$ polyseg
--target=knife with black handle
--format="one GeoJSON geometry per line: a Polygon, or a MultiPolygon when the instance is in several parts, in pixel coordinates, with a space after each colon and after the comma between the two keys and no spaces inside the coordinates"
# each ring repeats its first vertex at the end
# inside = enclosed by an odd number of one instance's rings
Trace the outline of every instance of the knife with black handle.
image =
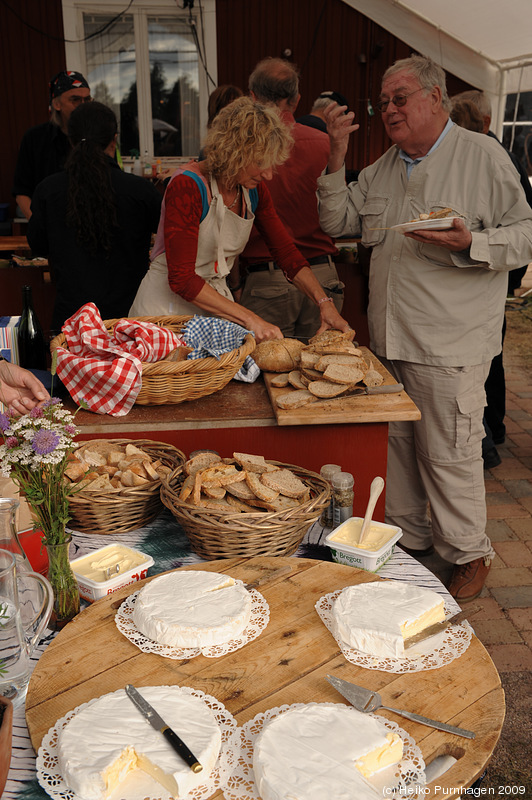
{"type": "Polygon", "coordinates": [[[362,387],[356,387],[348,390],[331,398],[321,399],[311,404],[312,408],[322,405],[329,405],[336,402],[344,400],[349,397],[368,395],[391,394],[399,393],[405,390],[402,383],[396,383],[394,384],[382,384],[378,386],[362,387]]]}
{"type": "Polygon", "coordinates": [[[194,773],[200,772],[203,768],[195,756],[179,736],[169,727],[155,710],[132,685],[128,684],[125,688],[126,693],[136,707],[145,718],[151,725],[155,729],[162,733],[173,748],[181,757],[194,773]]]}

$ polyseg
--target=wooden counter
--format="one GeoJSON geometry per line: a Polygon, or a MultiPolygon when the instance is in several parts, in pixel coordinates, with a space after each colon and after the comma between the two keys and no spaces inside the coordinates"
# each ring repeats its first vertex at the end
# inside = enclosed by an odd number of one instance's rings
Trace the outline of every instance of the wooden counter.
{"type": "MultiPolygon", "coordinates": [[[[172,405],[136,406],[126,415],[119,418],[81,410],[77,415],[76,423],[80,429],[80,438],[147,438],[172,444],[188,455],[196,449],[214,449],[224,457],[236,451],[260,454],[269,459],[299,465],[316,472],[326,463],[335,463],[355,476],[355,515],[363,515],[368,500],[371,481],[378,475],[386,478],[388,420],[418,419],[421,413],[403,391],[400,405],[391,410],[389,402],[398,404],[398,394],[391,402],[390,395],[353,398],[353,410],[343,424],[328,424],[278,425],[262,376],[252,385],[233,380],[219,392],[198,400],[172,405]]],[[[384,520],[384,496],[380,496],[375,515],[376,520],[384,520]]],[[[75,405],[68,400],[65,405],[73,411],[75,405]]]]}
{"type": "MultiPolygon", "coordinates": [[[[354,514],[363,516],[369,496],[369,486],[377,474],[386,477],[388,437],[388,421],[393,420],[414,420],[420,417],[420,411],[403,391],[400,395],[369,396],[353,398],[352,409],[343,424],[328,424],[278,425],[262,378],[251,384],[232,380],[220,391],[198,400],[172,405],[146,406],[135,405],[127,415],[118,417],[81,410],[76,417],[81,439],[107,438],[144,439],[167,442],[182,450],[187,456],[194,450],[204,449],[215,450],[223,457],[232,455],[234,451],[259,454],[269,459],[298,465],[318,473],[324,464],[339,464],[345,472],[351,472],[355,478],[355,495],[354,514]]],[[[380,496],[374,519],[384,521],[384,495],[380,496]]],[[[69,399],[65,405],[74,411],[74,404],[69,399]]],[[[389,383],[394,381],[388,372],[389,383]]]]}

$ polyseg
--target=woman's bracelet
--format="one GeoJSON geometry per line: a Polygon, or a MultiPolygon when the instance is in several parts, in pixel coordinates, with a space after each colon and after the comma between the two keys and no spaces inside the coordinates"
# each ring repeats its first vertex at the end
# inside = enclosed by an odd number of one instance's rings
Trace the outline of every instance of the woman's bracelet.
{"type": "Polygon", "coordinates": [[[329,297],[324,297],[317,301],[318,308],[322,303],[330,301],[334,303],[333,298],[329,297]]]}

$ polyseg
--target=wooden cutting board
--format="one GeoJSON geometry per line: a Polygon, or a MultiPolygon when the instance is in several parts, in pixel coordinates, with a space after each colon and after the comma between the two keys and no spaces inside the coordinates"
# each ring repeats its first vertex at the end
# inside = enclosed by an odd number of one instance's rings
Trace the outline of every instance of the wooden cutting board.
{"type": "MultiPolygon", "coordinates": [[[[183,685],[202,690],[220,700],[241,724],[272,707],[299,702],[345,702],[324,677],[330,673],[381,692],[385,704],[410,710],[475,731],[476,739],[469,740],[438,731],[386,712],[381,712],[414,737],[427,764],[439,755],[450,754],[458,761],[436,782],[442,789],[429,795],[433,800],[460,796],[460,787],[468,787],[483,771],[498,740],[504,717],[504,695],[496,668],[482,644],[473,636],[470,647],[460,658],[439,669],[401,675],[364,669],[347,662],[313,607],[323,595],[352,584],[380,579],[372,574],[346,566],[308,559],[255,557],[215,561],[184,568],[223,572],[249,583],[263,576],[274,576],[259,589],[270,606],[270,622],[258,638],[241,649],[220,658],[200,657],[178,661],[143,653],[119,632],[114,622],[115,610],[122,600],[146,582],[124,588],[90,606],[60,632],[41,657],[31,677],[26,702],[26,717],[32,743],[37,752],[43,736],[65,713],[83,703],[131,683],[139,687],[150,685],[183,685]],[[287,565],[291,571],[275,577],[274,572],[287,565]]],[[[222,800],[221,790],[211,797],[222,800]]]]}
{"type": "MultiPolygon", "coordinates": [[[[333,398],[326,401],[319,401],[297,409],[284,410],[278,407],[276,400],[279,396],[291,392],[290,388],[275,388],[271,383],[276,373],[263,372],[263,376],[274,412],[279,426],[296,425],[311,425],[345,423],[387,422],[397,420],[419,420],[421,416],[418,408],[404,391],[396,393],[333,398]]],[[[385,385],[395,384],[396,381],[379,360],[365,347],[361,347],[365,361],[371,360],[375,369],[383,376],[385,385]]]]}

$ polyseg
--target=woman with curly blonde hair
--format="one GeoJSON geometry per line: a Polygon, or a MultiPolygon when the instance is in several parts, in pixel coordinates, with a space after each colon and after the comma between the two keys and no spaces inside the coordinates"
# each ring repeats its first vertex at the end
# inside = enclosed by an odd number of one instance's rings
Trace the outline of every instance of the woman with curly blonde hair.
{"type": "Polygon", "coordinates": [[[320,308],[322,324],[320,330],[330,327],[345,329],[347,324],[338,313],[313,274],[305,258],[300,254],[276,213],[265,182],[271,178],[274,169],[288,158],[292,143],[291,136],[275,108],[261,105],[246,97],[240,97],[221,110],[208,130],[203,149],[204,160],[191,162],[172,177],[165,194],[157,238],[152,253],[152,262],[130,310],[130,316],[180,314],[200,314],[228,319],[252,331],[258,341],[282,337],[281,330],[234,301],[232,293],[240,289],[233,278],[231,290],[226,280],[236,277],[230,271],[245,246],[254,223],[266,241],[275,261],[279,263],[286,276],[320,308]]]}

